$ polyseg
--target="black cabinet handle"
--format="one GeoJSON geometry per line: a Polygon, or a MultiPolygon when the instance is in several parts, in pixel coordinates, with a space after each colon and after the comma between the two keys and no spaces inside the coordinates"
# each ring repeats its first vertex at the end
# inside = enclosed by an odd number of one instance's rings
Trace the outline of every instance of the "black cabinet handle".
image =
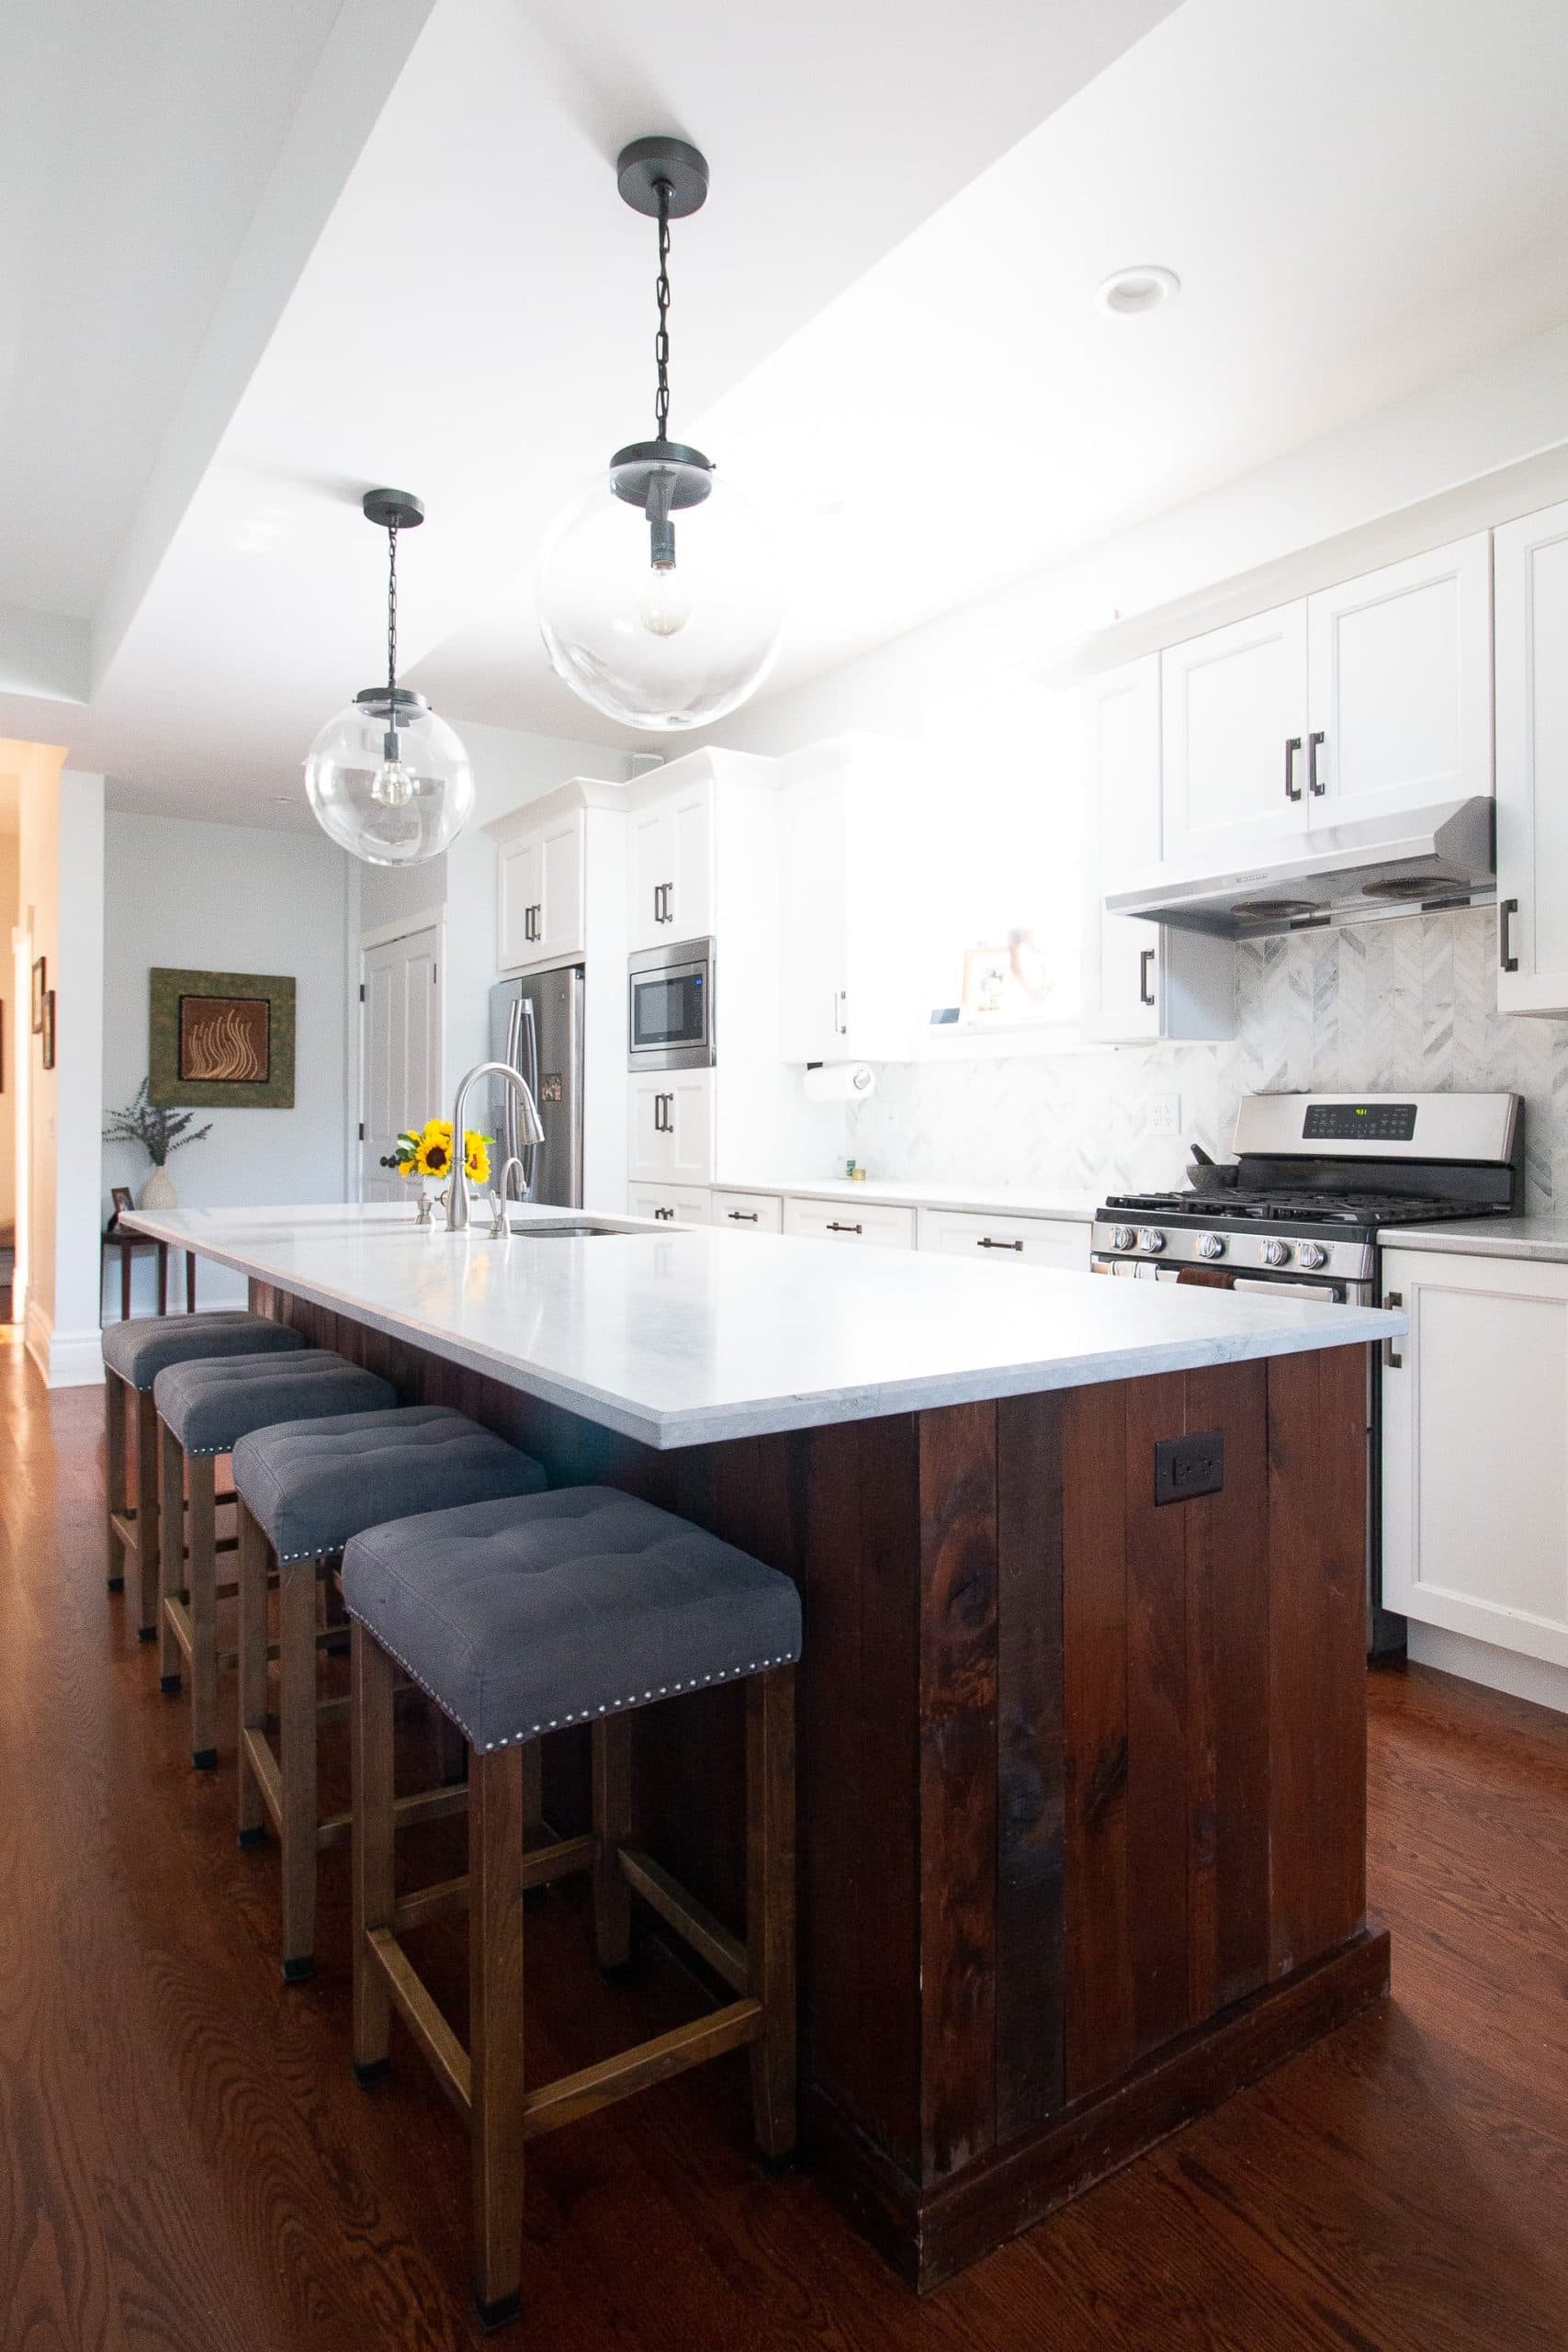
{"type": "Polygon", "coordinates": [[[672,1122],[669,1114],[672,1109],[673,1094],[660,1091],[654,1095],[654,1129],[656,1133],[672,1134],[672,1122]]]}
{"type": "Polygon", "coordinates": [[[655,886],[653,892],[654,909],[654,920],[657,923],[663,924],[672,922],[672,915],[670,909],[670,900],[672,891],[672,883],[655,886]]]}
{"type": "Polygon", "coordinates": [[[654,1212],[655,1221],[673,1221],[675,1212],[667,1206],[658,1206],[654,1212]]]}
{"type": "Polygon", "coordinates": [[[1308,791],[1314,797],[1325,797],[1326,784],[1319,780],[1317,756],[1318,748],[1325,740],[1324,730],[1311,732],[1307,739],[1308,759],[1308,791]]]}
{"type": "Polygon", "coordinates": [[[1501,971],[1513,974],[1518,970],[1518,959],[1517,954],[1511,952],[1511,918],[1518,913],[1519,902],[1516,897],[1501,900],[1498,909],[1499,961],[1501,971]]]}
{"type": "Polygon", "coordinates": [[[732,1210],[726,1214],[731,1221],[742,1221],[755,1224],[759,1222],[759,1212],[742,1212],[732,1210]]]}
{"type": "Polygon", "coordinates": [[[1284,778],[1285,796],[1289,801],[1299,802],[1303,797],[1302,788],[1295,784],[1293,768],[1294,757],[1302,750],[1302,738],[1297,735],[1286,740],[1285,748],[1284,778]]]}
{"type": "Polygon", "coordinates": [[[863,1227],[859,1223],[851,1224],[829,1221],[827,1230],[836,1233],[848,1233],[857,1236],[862,1235],[863,1227]]]}
{"type": "Polygon", "coordinates": [[[1156,999],[1151,986],[1152,969],[1156,950],[1151,948],[1139,952],[1139,984],[1138,1000],[1141,1004],[1151,1007],[1156,1004],[1156,999]]]}
{"type": "MultiPolygon", "coordinates": [[[[1382,1344],[1382,1363],[1387,1369],[1403,1369],[1403,1357],[1396,1350],[1394,1340],[1386,1338],[1382,1344]]],[[[1392,1292],[1387,1293],[1382,1303],[1386,1309],[1400,1310],[1403,1306],[1402,1294],[1392,1292]]]]}
{"type": "Polygon", "coordinates": [[[976,1246],[986,1250],[1001,1250],[1022,1253],[1024,1245],[1021,1238],[1010,1240],[997,1240],[986,1236],[977,1241],[976,1246]]]}

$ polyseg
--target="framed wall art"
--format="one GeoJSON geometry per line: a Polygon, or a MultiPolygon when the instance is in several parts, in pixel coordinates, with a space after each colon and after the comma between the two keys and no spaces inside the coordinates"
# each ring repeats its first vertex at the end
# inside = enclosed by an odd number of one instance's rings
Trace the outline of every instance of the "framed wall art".
{"type": "Polygon", "coordinates": [[[288,1108],[294,1106],[296,981],[290,977],[152,967],[150,976],[150,1100],[157,1106],[288,1108]]]}

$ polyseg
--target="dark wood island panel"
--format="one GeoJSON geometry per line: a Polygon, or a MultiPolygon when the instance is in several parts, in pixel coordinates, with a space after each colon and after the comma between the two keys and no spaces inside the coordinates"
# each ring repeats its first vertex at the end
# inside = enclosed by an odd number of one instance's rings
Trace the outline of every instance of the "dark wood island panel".
{"type": "MultiPolygon", "coordinates": [[[[1387,1991],[1388,1941],[1364,1921],[1366,1361],[1362,1345],[660,1453],[352,1320],[253,1283],[253,1303],[392,1379],[407,1400],[453,1404],[536,1453],[558,1483],[613,1483],[681,1512],[794,1576],[807,1623],[799,1734],[802,2077],[806,2133],[824,2182],[909,2280],[931,2287],[1387,1991]],[[1182,1434],[1216,1433],[1224,1447],[1220,1491],[1157,1505],[1155,1447],[1182,1434]]],[[[728,1689],[637,1717],[639,1838],[735,1928],[743,1906],[742,1722],[728,1689]]],[[[566,1826],[582,1801],[576,1735],[547,1744],[546,1795],[566,1826]]]]}

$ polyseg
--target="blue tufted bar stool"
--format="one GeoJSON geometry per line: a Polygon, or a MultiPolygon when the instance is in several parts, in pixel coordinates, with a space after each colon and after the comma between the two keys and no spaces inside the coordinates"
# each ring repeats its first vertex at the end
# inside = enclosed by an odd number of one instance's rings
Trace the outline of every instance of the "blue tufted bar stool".
{"type": "Polygon", "coordinates": [[[122,1589],[128,1555],[136,1569],[140,1640],[152,1642],[158,1632],[159,1538],[159,1453],[153,1390],[157,1374],[170,1365],[198,1359],[298,1351],[304,1346],[303,1335],[269,1318],[242,1310],[131,1319],[110,1325],[103,1331],[107,1436],[107,1581],[110,1591],[122,1589]],[[127,1462],[133,1453],[136,1464],[136,1501],[130,1504],[127,1462]]]}
{"type": "Polygon", "coordinates": [[[386,2072],[393,2006],[469,2124],[477,2304],[487,2327],[502,2324],[519,2312],[525,2143],[694,2064],[750,2046],[755,2135],[765,2160],[781,2164],[795,2144],[794,1672],[802,1636],[798,1598],[789,1578],[683,1520],[615,1489],[570,1488],[373,1526],[347,1545],[342,1591],[353,1625],[354,2064],[362,2086],[386,2072]],[[523,1894],[551,1858],[524,1855],[524,1757],[545,1732],[586,1722],[592,1732],[593,1917],[599,1964],[612,1972],[626,1960],[634,1891],[691,1943],[737,1996],[710,2014],[570,2075],[534,2088],[524,2083],[523,1894]],[[630,1720],[637,1710],[716,1683],[747,1679],[747,1919],[743,1944],[634,1844],[630,1720]],[[430,1695],[468,1742],[468,1875],[400,1901],[395,1887],[392,1702],[399,1667],[430,1695]],[[469,1922],[469,2043],[466,2051],[413,1969],[399,1933],[444,1909],[463,1907],[469,1922]]]}
{"type": "Polygon", "coordinates": [[[182,1660],[189,1671],[192,1764],[198,1770],[216,1764],[218,1670],[235,1662],[233,1654],[220,1655],[217,1645],[216,1603],[237,1589],[218,1583],[215,1473],[217,1456],[230,1453],[243,1436],[271,1425],[393,1408],[399,1400],[391,1384],[330,1351],[303,1348],[289,1351],[189,1360],[159,1372],[152,1385],[160,1449],[160,1685],[168,1694],[180,1690],[182,1660]],[[188,1540],[183,1533],[188,1495],[188,1540]]]}
{"type": "MultiPolygon", "coordinates": [[[[352,1537],[384,1520],[404,1520],[457,1504],[529,1495],[547,1486],[540,1464],[459,1413],[444,1407],[411,1407],[282,1423],[250,1432],[232,1450],[232,1475],[239,1503],[239,1830],[242,1845],[258,1842],[270,1817],[281,1845],[283,1973],[291,1984],[310,1975],[313,1963],[317,1851],[349,1838],[348,1815],[320,1820],[317,1790],[316,1586],[352,1537]],[[267,1591],[274,1569],[277,1579],[277,1750],[269,1742],[267,1591]]],[[[463,1808],[467,1792],[458,1785],[408,1797],[400,1809],[404,1819],[424,1819],[463,1808]]]]}

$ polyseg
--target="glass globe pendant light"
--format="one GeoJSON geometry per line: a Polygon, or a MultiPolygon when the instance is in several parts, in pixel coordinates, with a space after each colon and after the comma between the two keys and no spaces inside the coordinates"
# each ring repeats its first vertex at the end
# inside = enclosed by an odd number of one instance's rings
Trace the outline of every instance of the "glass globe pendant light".
{"type": "Polygon", "coordinates": [[[333,842],[373,865],[408,865],[428,861],[446,850],[472,815],[476,797],[471,767],[460,739],[420,695],[397,684],[397,545],[399,530],[415,527],[423,521],[423,503],[407,492],[375,488],[361,502],[367,519],[389,534],[388,673],[386,684],[367,688],[321,729],[304,762],[306,790],[316,819],[333,842]]]}
{"type": "Polygon", "coordinates": [[[704,452],[669,437],[670,222],[699,210],[707,195],[708,167],[700,151],[679,140],[658,136],[633,141],[616,161],[619,193],[631,209],[658,220],[655,435],[620,449],[554,526],[541,552],[537,605],[544,641],[554,668],[581,698],[610,718],[642,730],[676,731],[705,725],[737,707],[760,684],[777,647],[785,605],[780,564],[762,519],[745,496],[720,481],[704,452]]]}

